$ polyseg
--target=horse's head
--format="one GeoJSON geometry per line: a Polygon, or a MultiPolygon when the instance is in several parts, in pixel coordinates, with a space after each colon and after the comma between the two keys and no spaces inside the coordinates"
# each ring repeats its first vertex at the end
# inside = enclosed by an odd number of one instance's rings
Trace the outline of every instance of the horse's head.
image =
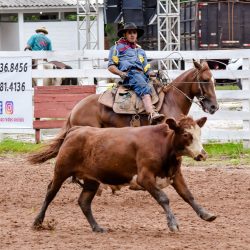
{"type": "Polygon", "coordinates": [[[219,106],[216,98],[215,89],[215,80],[208,65],[206,61],[203,61],[201,64],[194,60],[193,61],[194,65],[196,69],[194,77],[195,82],[194,87],[195,91],[195,95],[198,99],[201,105],[203,110],[208,113],[213,114],[218,110],[219,106]]]}

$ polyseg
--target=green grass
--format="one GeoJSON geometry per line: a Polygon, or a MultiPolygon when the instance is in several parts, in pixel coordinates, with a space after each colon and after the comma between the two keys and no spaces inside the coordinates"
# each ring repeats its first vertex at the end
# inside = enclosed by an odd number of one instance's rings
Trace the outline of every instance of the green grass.
{"type": "Polygon", "coordinates": [[[205,148],[208,153],[210,159],[218,160],[223,162],[227,164],[236,165],[249,165],[250,167],[250,149],[247,149],[243,148],[243,144],[239,143],[229,143],[219,144],[213,143],[215,144],[211,144],[205,145],[205,148]]]}
{"type": "MultiPolygon", "coordinates": [[[[242,143],[223,143],[223,144],[211,142],[211,143],[204,145],[204,147],[209,156],[206,162],[196,162],[192,159],[184,157],[184,164],[192,166],[198,166],[221,165],[250,165],[250,149],[244,149],[242,143]]],[[[0,142],[0,154],[11,153],[27,153],[32,152],[40,148],[43,144],[38,145],[33,143],[23,142],[10,139],[6,139],[0,142]]]]}
{"type": "Polygon", "coordinates": [[[229,166],[227,165],[234,166],[246,165],[250,166],[250,149],[244,149],[242,143],[212,143],[212,142],[203,146],[208,154],[208,159],[204,162],[196,162],[192,159],[187,157],[184,157],[184,164],[190,166],[215,166],[213,165],[220,166],[229,166]]]}
{"type": "Polygon", "coordinates": [[[235,85],[227,85],[223,86],[217,86],[215,87],[217,91],[218,90],[239,90],[239,87],[235,85]]]}
{"type": "Polygon", "coordinates": [[[39,148],[41,146],[36,144],[31,143],[23,142],[10,139],[6,139],[0,142],[0,154],[7,153],[26,153],[31,152],[39,148]]]}
{"type": "Polygon", "coordinates": [[[243,144],[239,143],[212,143],[204,145],[205,150],[207,151],[209,155],[214,156],[227,156],[231,158],[239,157],[246,154],[250,154],[250,149],[245,149],[243,148],[243,144]]]}

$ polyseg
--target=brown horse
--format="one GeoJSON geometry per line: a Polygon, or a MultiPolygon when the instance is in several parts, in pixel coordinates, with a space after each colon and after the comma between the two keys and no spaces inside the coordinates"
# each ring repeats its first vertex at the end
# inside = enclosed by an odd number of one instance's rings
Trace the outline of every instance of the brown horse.
{"type": "MultiPolygon", "coordinates": [[[[160,111],[160,112],[168,117],[173,117],[178,120],[183,115],[187,115],[190,109],[194,97],[196,97],[200,100],[200,104],[205,112],[212,114],[216,112],[218,108],[218,105],[215,93],[214,79],[209,68],[207,63],[205,61],[201,64],[194,62],[195,67],[185,72],[175,79],[168,88],[165,89],[165,95],[164,102],[160,111]]],[[[78,103],[72,110],[68,121],[70,127],[74,125],[87,125],[95,127],[119,127],[130,126],[131,116],[114,113],[112,109],[104,106],[98,102],[99,95],[91,95],[78,103]]],[[[141,120],[142,125],[150,125],[146,115],[141,120]]]]}
{"type": "MultiPolygon", "coordinates": [[[[218,109],[218,105],[215,93],[215,84],[214,79],[207,63],[204,61],[200,64],[194,60],[194,68],[188,70],[175,79],[168,87],[163,89],[165,93],[164,101],[160,112],[168,117],[172,117],[178,120],[183,115],[187,115],[193,102],[193,98],[197,97],[203,110],[211,114],[215,113],[218,109]]],[[[131,115],[123,115],[114,113],[113,110],[103,105],[98,102],[99,95],[94,94],[80,101],[72,110],[64,127],[59,135],[53,140],[51,142],[46,149],[46,158],[49,159],[56,157],[66,135],[69,129],[73,126],[78,126],[107,127],[125,127],[130,125],[131,115]]],[[[146,115],[141,117],[141,121],[142,125],[150,125],[146,115]]]]}

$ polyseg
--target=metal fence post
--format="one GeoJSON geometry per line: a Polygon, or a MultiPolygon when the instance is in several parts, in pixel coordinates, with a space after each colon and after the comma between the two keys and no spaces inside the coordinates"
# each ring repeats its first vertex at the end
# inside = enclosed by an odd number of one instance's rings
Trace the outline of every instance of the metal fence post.
{"type": "MultiPolygon", "coordinates": [[[[242,90],[246,90],[250,92],[250,78],[243,78],[242,81],[242,90]]],[[[250,111],[250,95],[248,100],[243,100],[242,104],[243,106],[242,110],[245,111],[250,111]]],[[[250,133],[250,116],[248,120],[243,120],[243,130],[247,131],[247,133],[250,133]]],[[[250,70],[250,59],[248,58],[243,58],[243,65],[242,69],[245,70],[250,70]]],[[[243,147],[246,148],[250,148],[250,140],[243,140],[243,147]]]]}

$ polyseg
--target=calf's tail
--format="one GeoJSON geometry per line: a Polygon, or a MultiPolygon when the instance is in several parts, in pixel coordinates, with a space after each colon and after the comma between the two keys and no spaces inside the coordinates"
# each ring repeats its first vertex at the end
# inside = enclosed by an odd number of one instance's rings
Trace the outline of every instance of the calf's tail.
{"type": "Polygon", "coordinates": [[[28,156],[28,161],[32,164],[40,164],[45,162],[50,159],[54,158],[57,156],[60,149],[62,145],[67,134],[71,127],[70,120],[70,115],[69,115],[66,122],[64,126],[61,130],[59,134],[47,144],[42,147],[38,152],[33,153],[28,156]]]}

